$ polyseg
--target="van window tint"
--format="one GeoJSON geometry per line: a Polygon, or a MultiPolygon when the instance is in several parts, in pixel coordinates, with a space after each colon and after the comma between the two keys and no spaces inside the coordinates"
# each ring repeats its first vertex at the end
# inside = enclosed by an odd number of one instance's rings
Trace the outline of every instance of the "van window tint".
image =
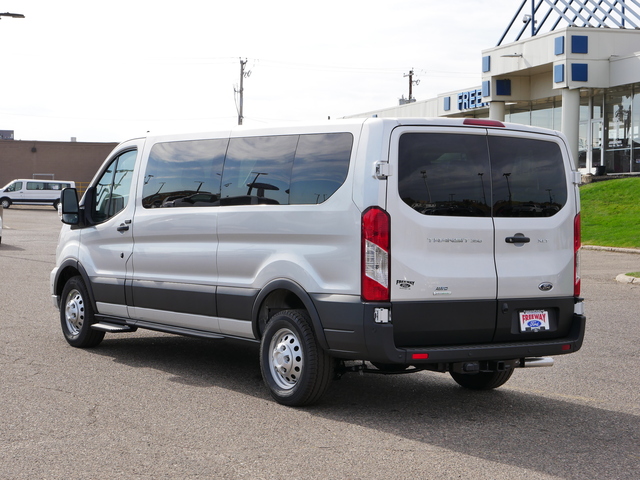
{"type": "Polygon", "coordinates": [[[118,213],[125,208],[128,203],[131,185],[137,152],[133,150],[120,154],[115,160],[111,162],[98,181],[96,185],[95,199],[92,215],[93,220],[97,223],[104,222],[118,213]]]}
{"type": "Polygon", "coordinates": [[[22,182],[16,182],[8,186],[5,191],[7,192],[11,192],[18,191],[22,190],[22,182]]]}
{"type": "Polygon", "coordinates": [[[142,205],[146,208],[209,206],[217,205],[220,198],[220,187],[223,162],[228,143],[227,139],[202,140],[159,143],[153,146],[150,153],[144,178],[142,205]]]}
{"type": "Polygon", "coordinates": [[[27,182],[27,190],[60,190],[66,188],[70,186],[70,184],[66,183],[39,182],[27,182]]]}
{"type": "Polygon", "coordinates": [[[345,181],[348,171],[353,139],[352,135],[348,133],[301,135],[297,146],[293,168],[289,200],[289,204],[316,204],[321,203],[328,199],[345,181]]]}
{"type": "Polygon", "coordinates": [[[289,191],[293,161],[299,136],[295,135],[289,136],[279,136],[234,138],[230,140],[224,167],[221,192],[221,205],[274,204],[280,204],[285,205],[289,203],[289,191]]]}
{"type": "Polygon", "coordinates": [[[433,215],[487,217],[491,215],[490,201],[491,197],[491,180],[486,136],[475,135],[421,133],[405,133],[399,139],[399,193],[405,203],[422,214],[433,215]]]}
{"type": "Polygon", "coordinates": [[[554,142],[530,139],[491,136],[488,140],[493,170],[492,176],[493,188],[493,216],[498,217],[546,217],[554,215],[567,203],[567,191],[563,160],[559,145],[554,142]]]}

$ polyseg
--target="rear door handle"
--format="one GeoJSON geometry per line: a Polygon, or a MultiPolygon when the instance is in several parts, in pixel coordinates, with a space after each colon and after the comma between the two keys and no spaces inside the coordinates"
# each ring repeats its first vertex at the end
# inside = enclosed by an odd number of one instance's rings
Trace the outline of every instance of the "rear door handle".
{"type": "Polygon", "coordinates": [[[515,236],[505,238],[505,242],[509,244],[521,244],[528,243],[530,242],[530,238],[524,236],[524,235],[520,234],[516,234],[515,236]]]}

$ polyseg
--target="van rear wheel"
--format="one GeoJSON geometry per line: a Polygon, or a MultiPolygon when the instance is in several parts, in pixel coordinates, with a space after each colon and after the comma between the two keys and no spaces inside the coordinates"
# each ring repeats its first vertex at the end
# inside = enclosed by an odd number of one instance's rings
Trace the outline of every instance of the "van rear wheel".
{"type": "Polygon", "coordinates": [[[333,360],[318,344],[310,324],[310,320],[307,313],[301,310],[284,310],[273,315],[267,324],[261,341],[260,354],[260,363],[263,379],[273,398],[280,404],[291,406],[303,406],[316,402],[326,391],[333,377],[333,360]]]}
{"type": "Polygon", "coordinates": [[[69,279],[63,288],[60,307],[60,317],[62,329],[66,340],[71,346],[82,348],[87,348],[97,346],[104,338],[105,332],[92,329],[91,326],[95,321],[93,308],[84,282],[80,276],[76,276],[69,279]]]}
{"type": "Polygon", "coordinates": [[[476,374],[462,374],[454,372],[450,372],[450,374],[455,381],[462,387],[475,390],[487,390],[497,388],[507,382],[513,373],[513,368],[502,371],[488,372],[480,372],[476,374]]]}

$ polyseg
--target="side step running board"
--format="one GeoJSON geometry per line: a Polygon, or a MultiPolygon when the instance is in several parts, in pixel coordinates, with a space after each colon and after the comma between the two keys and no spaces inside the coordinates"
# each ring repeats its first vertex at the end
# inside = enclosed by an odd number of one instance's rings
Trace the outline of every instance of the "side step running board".
{"type": "Polygon", "coordinates": [[[133,332],[137,330],[136,327],[132,327],[128,325],[115,324],[111,323],[103,322],[99,322],[91,326],[92,329],[109,333],[133,332]]]}

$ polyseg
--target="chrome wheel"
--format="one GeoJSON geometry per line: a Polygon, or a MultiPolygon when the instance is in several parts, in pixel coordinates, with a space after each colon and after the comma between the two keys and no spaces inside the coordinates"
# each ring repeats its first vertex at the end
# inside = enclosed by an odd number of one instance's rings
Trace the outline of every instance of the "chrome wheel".
{"type": "Polygon", "coordinates": [[[73,336],[79,335],[85,320],[85,311],[84,300],[79,290],[73,289],[67,295],[64,308],[64,312],[66,324],[69,333],[73,336]]]}
{"type": "Polygon", "coordinates": [[[304,366],[304,360],[302,348],[299,340],[293,331],[286,328],[282,328],[272,337],[269,348],[270,356],[270,368],[273,379],[279,388],[285,390],[289,390],[295,387],[302,375],[304,366]]]}

